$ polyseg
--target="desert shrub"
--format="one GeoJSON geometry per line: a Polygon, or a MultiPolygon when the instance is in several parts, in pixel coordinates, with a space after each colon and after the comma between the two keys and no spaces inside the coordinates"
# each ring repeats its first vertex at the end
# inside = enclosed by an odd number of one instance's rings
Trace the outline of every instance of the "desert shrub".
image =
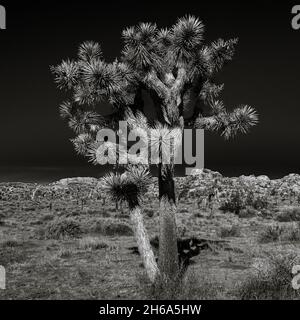
{"type": "Polygon", "coordinates": [[[14,248],[18,247],[22,245],[22,243],[14,239],[8,239],[10,240],[5,240],[5,241],[1,243],[1,246],[4,248],[14,248]]]}
{"type": "Polygon", "coordinates": [[[228,237],[236,237],[240,236],[241,232],[240,227],[237,225],[234,225],[230,226],[225,226],[221,227],[218,231],[218,236],[223,238],[228,237]]]}
{"type": "Polygon", "coordinates": [[[273,220],[274,215],[272,210],[270,210],[266,208],[262,209],[260,211],[262,217],[267,218],[271,218],[273,220]]]}
{"type": "Polygon", "coordinates": [[[267,197],[265,195],[261,195],[256,193],[252,190],[248,190],[247,193],[245,200],[245,205],[251,207],[252,207],[257,210],[260,210],[268,208],[269,204],[267,197]]]}
{"type": "Polygon", "coordinates": [[[291,225],[293,226],[286,227],[284,233],[282,237],[282,240],[289,241],[293,242],[300,241],[300,224],[299,222],[296,224],[291,225]]]}
{"type": "Polygon", "coordinates": [[[44,237],[48,239],[56,239],[69,238],[67,237],[74,238],[79,237],[82,233],[82,231],[80,225],[74,220],[70,218],[66,218],[68,219],[57,219],[48,223],[44,231],[44,237]]]}
{"type": "Polygon", "coordinates": [[[96,222],[93,228],[93,231],[100,234],[108,236],[132,236],[133,232],[131,226],[125,221],[118,219],[109,218],[107,219],[103,219],[96,222]]]}
{"type": "Polygon", "coordinates": [[[300,207],[296,206],[286,206],[288,207],[284,207],[281,212],[277,215],[277,221],[282,222],[300,221],[300,207]]]}
{"type": "Polygon", "coordinates": [[[266,261],[258,266],[254,266],[254,272],[241,283],[240,283],[236,289],[236,295],[238,299],[249,300],[290,300],[300,298],[300,293],[292,288],[291,282],[293,278],[292,269],[294,265],[299,264],[299,259],[294,255],[288,255],[282,256],[277,253],[269,256],[266,261]]]}
{"type": "Polygon", "coordinates": [[[0,244],[0,261],[1,265],[6,266],[10,264],[19,263],[26,261],[28,255],[27,250],[23,247],[24,243],[16,241],[17,240],[7,240],[1,243],[0,244]]]}
{"type": "Polygon", "coordinates": [[[263,194],[258,194],[252,187],[245,185],[243,182],[239,181],[232,187],[224,193],[225,201],[221,202],[220,210],[234,213],[239,214],[241,210],[250,207],[254,208],[256,210],[260,210],[268,208],[269,202],[267,196],[263,194]]]}
{"type": "Polygon", "coordinates": [[[265,243],[274,242],[278,241],[283,233],[283,229],[281,226],[275,225],[270,225],[266,227],[259,236],[258,241],[261,243],[265,243]]]}
{"type": "Polygon", "coordinates": [[[144,292],[147,299],[158,300],[205,300],[210,300],[223,298],[224,288],[218,284],[214,278],[209,274],[208,270],[200,274],[199,274],[193,269],[189,269],[184,275],[183,277],[180,275],[171,280],[165,278],[161,276],[158,276],[154,284],[150,284],[143,278],[140,282],[142,289],[144,292]]]}
{"type": "Polygon", "coordinates": [[[5,224],[4,221],[5,215],[1,213],[0,214],[0,226],[5,224]]]}
{"type": "Polygon", "coordinates": [[[238,215],[241,218],[249,218],[254,217],[259,215],[259,212],[255,209],[252,207],[247,206],[247,207],[241,210],[240,211],[238,215]]]}
{"type": "Polygon", "coordinates": [[[244,207],[244,202],[242,193],[238,190],[234,190],[228,195],[226,200],[221,204],[220,209],[222,211],[227,212],[231,212],[237,214],[239,214],[240,210],[244,207]]]}
{"type": "Polygon", "coordinates": [[[216,279],[210,274],[208,270],[199,274],[193,269],[189,269],[186,274],[182,282],[182,286],[181,291],[179,298],[183,300],[211,300],[222,299],[224,294],[224,287],[218,283],[216,279]]]}
{"type": "Polygon", "coordinates": [[[88,250],[92,251],[101,249],[108,248],[108,244],[102,240],[98,238],[94,237],[86,237],[79,240],[79,246],[81,249],[88,250]]]}
{"type": "Polygon", "coordinates": [[[54,219],[54,216],[50,214],[45,214],[47,215],[43,215],[40,219],[41,222],[46,222],[50,221],[54,219]]]}
{"type": "Polygon", "coordinates": [[[296,241],[300,241],[300,223],[288,226],[281,227],[283,226],[273,225],[271,225],[265,228],[263,232],[260,234],[259,238],[259,242],[262,243],[275,242],[281,240],[293,242],[296,241]]]}

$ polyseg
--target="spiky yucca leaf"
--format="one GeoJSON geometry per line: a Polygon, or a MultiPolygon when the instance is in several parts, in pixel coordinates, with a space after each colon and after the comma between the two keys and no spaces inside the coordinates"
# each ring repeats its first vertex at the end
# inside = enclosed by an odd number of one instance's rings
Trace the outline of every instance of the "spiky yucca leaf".
{"type": "Polygon", "coordinates": [[[78,82],[79,74],[79,67],[77,63],[77,62],[69,60],[64,60],[60,65],[53,67],[53,66],[50,68],[55,77],[54,80],[56,83],[59,89],[70,89],[74,87],[78,82]]]}
{"type": "Polygon", "coordinates": [[[172,29],[172,42],[171,49],[173,52],[174,57],[180,61],[188,62],[188,60],[192,58],[195,50],[199,49],[203,39],[204,27],[201,21],[193,16],[185,16],[187,17],[180,18],[177,22],[172,29]]]}
{"type": "Polygon", "coordinates": [[[202,129],[210,131],[214,131],[218,129],[219,125],[219,124],[216,118],[213,116],[205,117],[201,116],[197,118],[195,122],[195,128],[200,129],[202,129]]]}
{"type": "Polygon", "coordinates": [[[89,62],[90,61],[94,59],[101,59],[103,55],[102,52],[100,44],[97,43],[93,41],[85,41],[85,42],[81,44],[79,48],[78,55],[81,60],[89,62]]]}
{"type": "Polygon", "coordinates": [[[75,150],[79,155],[83,155],[85,156],[87,155],[90,148],[90,146],[94,141],[94,139],[88,134],[81,134],[76,137],[77,138],[71,139],[72,144],[73,143],[75,150]]]}
{"type": "Polygon", "coordinates": [[[91,130],[92,127],[94,132],[94,126],[100,127],[104,120],[101,118],[99,114],[93,111],[80,111],[78,110],[77,114],[73,116],[69,119],[69,127],[77,134],[85,133],[89,133],[91,130]]]}
{"type": "Polygon", "coordinates": [[[225,111],[225,106],[223,102],[224,101],[215,100],[211,100],[209,103],[210,106],[213,114],[216,115],[225,114],[226,110],[225,111]]]}
{"type": "Polygon", "coordinates": [[[93,102],[99,102],[105,98],[112,104],[125,105],[134,103],[133,102],[134,97],[131,88],[135,83],[135,74],[131,72],[129,67],[124,63],[120,63],[116,62],[109,64],[99,60],[92,60],[91,62],[82,64],[81,67],[82,76],[84,81],[84,86],[79,87],[76,93],[76,97],[80,102],[89,97],[93,97],[93,102]]]}
{"type": "Polygon", "coordinates": [[[258,115],[254,109],[248,106],[241,107],[236,109],[231,112],[227,112],[222,103],[219,111],[213,115],[208,117],[204,117],[200,115],[195,122],[195,127],[201,129],[213,131],[218,131],[226,139],[233,138],[236,134],[241,133],[247,133],[251,127],[256,125],[258,122],[258,115]]]}
{"type": "Polygon", "coordinates": [[[89,105],[93,105],[97,103],[101,102],[105,99],[107,91],[103,89],[98,89],[98,90],[93,86],[89,84],[85,83],[81,83],[81,84],[76,86],[74,92],[73,97],[74,95],[74,101],[80,105],[85,105],[85,104],[89,105]]]}
{"type": "Polygon", "coordinates": [[[231,115],[231,121],[236,128],[237,132],[246,133],[248,132],[251,127],[257,125],[258,121],[258,115],[256,111],[251,107],[246,105],[247,106],[240,107],[234,110],[231,115]]]}
{"type": "Polygon", "coordinates": [[[150,23],[140,23],[137,29],[138,35],[138,41],[143,44],[145,45],[149,45],[149,43],[153,43],[156,40],[157,28],[156,24],[150,23]]]}
{"type": "Polygon", "coordinates": [[[96,87],[97,88],[103,88],[105,89],[111,86],[116,82],[116,78],[120,75],[116,74],[113,74],[111,69],[109,65],[108,65],[104,62],[100,60],[92,60],[92,61],[82,64],[81,68],[82,72],[83,80],[87,83],[96,87]]]}
{"type": "Polygon", "coordinates": [[[205,78],[209,77],[212,72],[213,67],[211,59],[211,52],[207,46],[205,46],[200,49],[194,51],[192,56],[189,60],[189,63],[186,65],[188,78],[191,81],[200,76],[204,78],[205,78]]]}
{"type": "Polygon", "coordinates": [[[235,46],[238,42],[238,38],[234,38],[236,39],[231,39],[226,41],[222,39],[218,39],[218,40],[212,43],[210,48],[212,57],[211,61],[212,61],[214,67],[214,71],[219,71],[223,66],[225,62],[232,60],[233,56],[235,52],[235,46]]]}
{"type": "Polygon", "coordinates": [[[162,53],[165,53],[172,43],[172,35],[170,30],[166,28],[165,28],[163,29],[162,29],[157,32],[156,41],[156,45],[159,50],[161,50],[162,53]]]}
{"type": "Polygon", "coordinates": [[[147,192],[148,186],[150,185],[151,181],[151,176],[149,170],[149,166],[147,165],[128,165],[126,168],[126,172],[128,172],[130,179],[134,182],[135,182],[138,187],[139,193],[142,195],[147,192]]]}
{"type": "Polygon", "coordinates": [[[199,95],[203,101],[207,102],[211,101],[219,96],[221,92],[224,88],[224,84],[218,85],[215,84],[210,82],[208,79],[203,85],[199,95]]]}
{"type": "Polygon", "coordinates": [[[135,85],[137,84],[137,75],[133,69],[127,64],[123,62],[118,62],[118,60],[116,60],[113,64],[116,70],[120,75],[121,79],[128,82],[128,84],[135,85]]]}
{"type": "Polygon", "coordinates": [[[229,113],[224,113],[218,116],[219,126],[221,129],[221,134],[225,139],[229,139],[235,137],[239,133],[246,134],[252,126],[255,126],[258,122],[258,115],[254,109],[248,106],[244,106],[236,109],[229,113]]]}
{"type": "Polygon", "coordinates": [[[60,105],[59,110],[60,116],[64,119],[68,119],[72,117],[73,116],[74,108],[71,102],[67,101],[65,102],[64,102],[60,105]]]}
{"type": "Polygon", "coordinates": [[[133,109],[127,108],[125,112],[125,119],[130,129],[135,129],[140,128],[148,132],[150,128],[149,125],[147,117],[140,111],[138,111],[134,114],[132,110],[133,109]]]}
{"type": "Polygon", "coordinates": [[[134,190],[133,194],[136,194],[137,190],[130,182],[126,174],[112,173],[108,174],[102,178],[102,184],[105,190],[107,190],[109,193],[110,198],[116,202],[125,201],[127,201],[128,197],[132,196],[132,191],[134,190]]]}
{"type": "Polygon", "coordinates": [[[155,24],[147,23],[141,23],[136,27],[130,27],[123,31],[123,37],[125,44],[124,49],[122,53],[123,59],[125,61],[133,68],[140,72],[154,68],[157,70],[163,69],[162,60],[157,50],[156,43],[157,28],[155,24]]]}
{"type": "Polygon", "coordinates": [[[136,27],[129,27],[124,30],[122,34],[124,42],[125,42],[125,46],[133,47],[135,46],[137,47],[143,45],[147,46],[155,41],[156,36],[157,32],[157,28],[156,24],[150,23],[141,23],[136,27]]]}
{"type": "Polygon", "coordinates": [[[107,175],[102,179],[104,188],[108,191],[108,193],[112,200],[119,202],[123,201],[127,202],[130,208],[133,208],[139,205],[147,189],[149,182],[148,174],[144,171],[140,171],[140,173],[132,170],[132,169],[122,174],[115,174],[111,173],[107,175]]]}
{"type": "Polygon", "coordinates": [[[122,35],[123,41],[124,39],[125,46],[136,46],[138,44],[138,40],[136,36],[136,27],[132,26],[131,27],[127,27],[127,28],[123,30],[122,35]]]}

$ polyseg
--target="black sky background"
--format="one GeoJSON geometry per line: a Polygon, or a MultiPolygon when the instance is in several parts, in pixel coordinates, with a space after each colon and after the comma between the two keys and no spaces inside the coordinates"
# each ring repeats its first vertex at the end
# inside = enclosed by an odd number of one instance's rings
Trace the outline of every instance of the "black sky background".
{"type": "Polygon", "coordinates": [[[221,37],[226,39],[236,37],[240,39],[234,61],[229,64],[218,74],[217,81],[226,83],[222,98],[229,109],[245,103],[256,108],[260,115],[260,124],[246,136],[241,135],[229,142],[212,133],[205,133],[205,166],[229,175],[236,174],[251,173],[278,176],[292,172],[300,172],[300,79],[300,31],[293,30],[291,26],[291,8],[298,2],[276,1],[245,2],[219,1],[128,1],[85,1],[81,3],[44,1],[40,2],[26,1],[20,4],[16,1],[0,1],[7,9],[7,29],[0,32],[0,176],[9,171],[15,173],[14,179],[18,179],[19,166],[38,167],[40,172],[45,167],[83,167],[82,175],[102,169],[90,169],[91,165],[75,154],[69,139],[73,137],[72,133],[59,117],[58,106],[68,96],[56,88],[48,66],[58,64],[62,59],[75,57],[78,45],[85,40],[94,40],[101,43],[106,59],[111,60],[118,56],[122,47],[121,32],[123,28],[144,21],[156,22],[159,27],[166,27],[175,23],[177,18],[189,13],[198,16],[206,26],[206,41],[210,42],[221,37]]]}

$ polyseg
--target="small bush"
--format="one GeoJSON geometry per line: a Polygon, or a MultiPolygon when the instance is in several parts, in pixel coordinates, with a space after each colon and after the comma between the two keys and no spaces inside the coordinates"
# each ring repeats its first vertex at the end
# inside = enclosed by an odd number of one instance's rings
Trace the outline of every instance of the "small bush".
{"type": "Polygon", "coordinates": [[[220,210],[234,213],[239,214],[241,210],[250,207],[256,210],[262,210],[268,208],[269,204],[267,196],[258,194],[252,189],[242,183],[238,183],[235,187],[235,189],[229,191],[226,196],[226,200],[221,204],[220,210]]]}
{"type": "Polygon", "coordinates": [[[10,264],[16,263],[20,263],[24,261],[28,258],[28,254],[26,249],[23,247],[24,243],[16,241],[17,240],[7,240],[1,243],[0,244],[0,261],[1,265],[5,266],[5,267],[10,264]]]}
{"type": "Polygon", "coordinates": [[[300,207],[296,206],[288,206],[284,208],[283,208],[281,212],[277,215],[277,221],[281,222],[285,222],[300,221],[300,207]]]}
{"type": "Polygon", "coordinates": [[[11,239],[9,240],[7,240],[1,243],[1,246],[4,248],[14,248],[18,247],[22,245],[23,244],[17,241],[18,240],[11,239]]]}
{"type": "Polygon", "coordinates": [[[54,219],[54,216],[50,214],[47,214],[45,215],[40,218],[40,222],[48,222],[54,219]]]}
{"type": "Polygon", "coordinates": [[[218,232],[218,236],[223,238],[228,237],[237,237],[241,235],[240,228],[238,225],[235,225],[231,226],[225,226],[221,227],[219,231],[218,232]]]}
{"type": "Polygon", "coordinates": [[[241,210],[240,209],[239,216],[241,218],[251,218],[259,215],[259,212],[255,209],[252,207],[247,206],[247,207],[241,210]]]}
{"type": "Polygon", "coordinates": [[[300,223],[296,224],[293,224],[295,225],[288,227],[290,228],[286,228],[282,238],[283,240],[293,242],[300,241],[300,223]]]}
{"type": "Polygon", "coordinates": [[[259,266],[254,268],[254,272],[236,288],[236,295],[238,299],[249,300],[291,300],[300,298],[300,292],[293,289],[291,284],[293,277],[291,270],[294,265],[299,264],[299,259],[293,255],[288,255],[284,256],[276,254],[269,256],[265,263],[259,266]]]}
{"type": "Polygon", "coordinates": [[[269,203],[267,197],[262,195],[258,195],[251,191],[248,194],[245,201],[248,206],[252,207],[257,210],[267,209],[269,205],[269,203]]]}
{"type": "Polygon", "coordinates": [[[219,285],[214,278],[210,276],[208,271],[204,272],[200,275],[196,273],[195,269],[189,269],[182,278],[180,275],[176,277],[172,280],[167,279],[161,276],[158,276],[154,284],[146,284],[147,281],[141,283],[147,299],[158,300],[208,300],[219,299],[223,297],[224,288],[219,285]]]}
{"type": "Polygon", "coordinates": [[[276,242],[276,241],[280,240],[280,238],[283,233],[283,228],[277,225],[268,225],[259,236],[259,242],[262,243],[276,242]]]}
{"type": "Polygon", "coordinates": [[[110,218],[97,221],[93,228],[93,231],[100,234],[108,236],[132,236],[133,232],[131,226],[125,221],[124,221],[117,219],[108,219],[110,218]]]}
{"type": "Polygon", "coordinates": [[[71,238],[75,238],[79,237],[82,233],[82,231],[79,224],[75,221],[72,219],[69,218],[65,219],[57,219],[48,223],[45,229],[44,236],[45,238],[50,239],[56,239],[71,238]]]}
{"type": "Polygon", "coordinates": [[[232,192],[231,192],[228,197],[226,201],[220,206],[220,210],[226,212],[231,212],[237,214],[239,214],[240,210],[244,208],[244,201],[241,193],[237,190],[236,190],[232,192]]]}
{"type": "Polygon", "coordinates": [[[86,237],[84,238],[79,240],[79,246],[81,249],[88,250],[92,251],[101,249],[108,248],[108,244],[98,238],[94,237],[86,237]]]}
{"type": "Polygon", "coordinates": [[[4,221],[5,215],[1,213],[0,214],[0,226],[5,224],[4,221]]]}

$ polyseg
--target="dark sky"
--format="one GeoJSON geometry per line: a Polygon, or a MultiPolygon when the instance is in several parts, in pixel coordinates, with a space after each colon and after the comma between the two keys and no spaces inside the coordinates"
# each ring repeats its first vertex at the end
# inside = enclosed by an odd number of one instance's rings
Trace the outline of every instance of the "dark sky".
{"type": "Polygon", "coordinates": [[[101,43],[106,59],[110,60],[119,55],[121,47],[121,30],[125,27],[143,21],[156,22],[160,27],[171,26],[180,17],[186,14],[192,14],[199,17],[206,26],[206,40],[211,41],[220,38],[240,37],[234,61],[227,65],[217,77],[218,81],[226,83],[222,98],[229,109],[240,104],[247,104],[256,108],[260,115],[260,124],[246,136],[238,136],[235,140],[228,142],[214,134],[206,133],[205,140],[205,159],[206,167],[229,173],[234,168],[234,173],[281,174],[295,171],[300,172],[300,98],[300,31],[293,30],[291,26],[291,9],[293,5],[285,1],[262,1],[258,2],[198,1],[128,1],[109,1],[55,2],[51,1],[35,2],[25,1],[21,4],[16,1],[0,2],[7,9],[7,30],[0,30],[0,166],[63,166],[88,165],[85,160],[76,155],[69,140],[73,134],[58,116],[58,106],[67,96],[55,87],[48,66],[58,64],[62,59],[76,55],[78,45],[85,40],[94,40],[101,43]]]}

